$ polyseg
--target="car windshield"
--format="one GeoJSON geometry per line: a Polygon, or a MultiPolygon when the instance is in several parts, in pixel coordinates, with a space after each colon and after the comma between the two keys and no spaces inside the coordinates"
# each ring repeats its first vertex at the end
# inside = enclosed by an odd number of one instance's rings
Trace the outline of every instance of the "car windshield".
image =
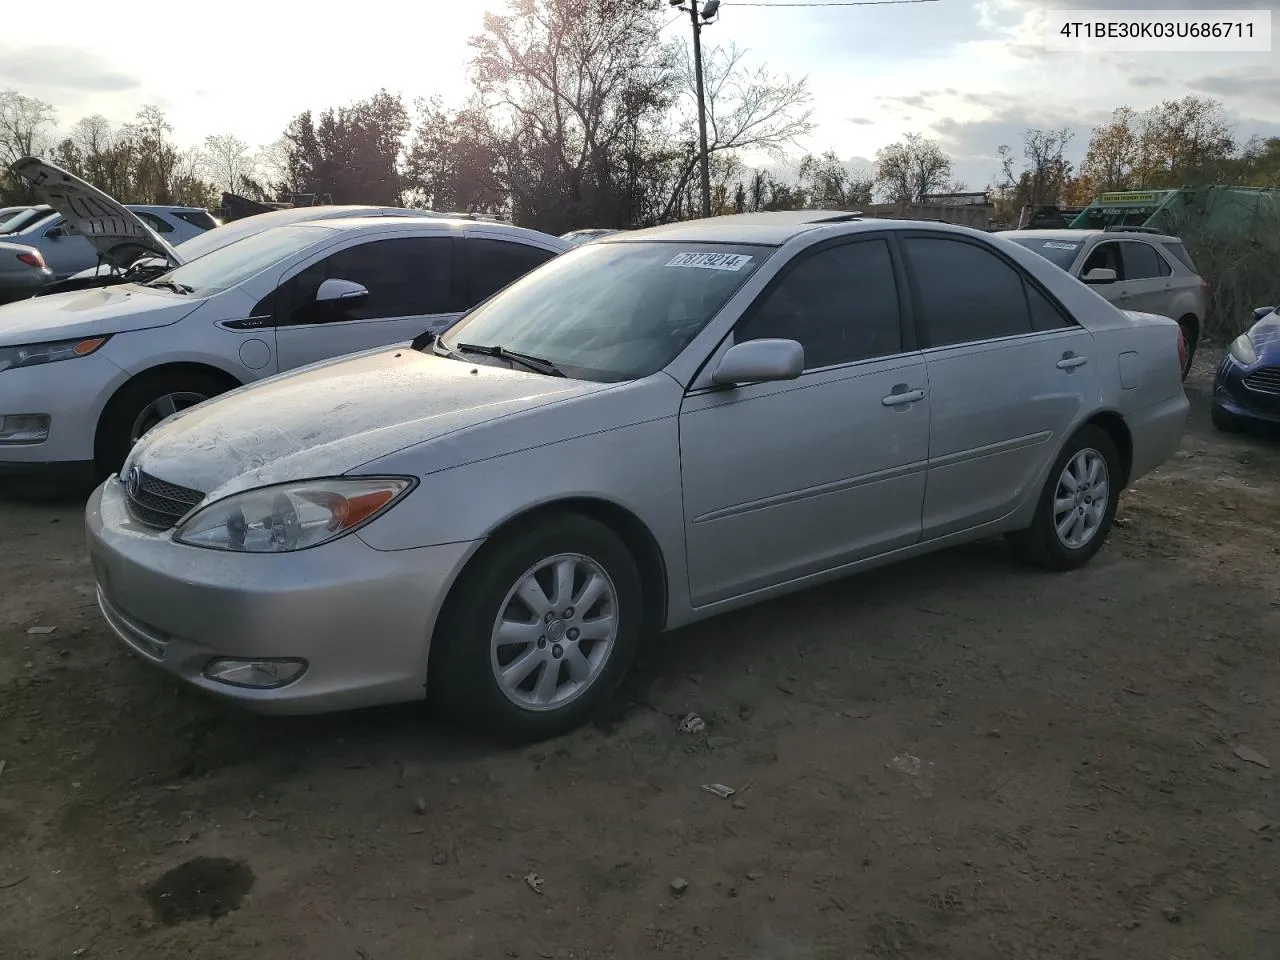
{"type": "Polygon", "coordinates": [[[17,232],[56,215],[56,211],[46,207],[37,207],[17,213],[0,224],[0,234],[12,234],[17,232]]]}
{"type": "Polygon", "coordinates": [[[671,362],[741,286],[775,251],[771,246],[664,242],[612,242],[583,246],[555,258],[499,292],[458,321],[440,341],[443,348],[457,352],[460,345],[495,347],[548,361],[569,376],[591,380],[616,381],[636,379],[655,373],[671,362]]]}
{"type": "Polygon", "coordinates": [[[164,286],[169,285],[181,286],[191,293],[201,296],[209,296],[230,288],[333,234],[326,228],[306,225],[280,227],[247,237],[203,255],[151,281],[148,285],[164,286]]]}
{"type": "Polygon", "coordinates": [[[1076,257],[1082,245],[1082,241],[1041,237],[1015,237],[1008,237],[1015,242],[1035,252],[1064,270],[1069,269],[1076,257]]]}

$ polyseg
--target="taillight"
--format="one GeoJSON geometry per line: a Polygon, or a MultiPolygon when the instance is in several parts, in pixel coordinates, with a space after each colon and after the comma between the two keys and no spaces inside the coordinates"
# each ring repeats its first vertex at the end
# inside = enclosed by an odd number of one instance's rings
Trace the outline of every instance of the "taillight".
{"type": "Polygon", "coordinates": [[[1187,371],[1187,350],[1186,339],[1180,326],[1178,332],[1178,352],[1180,365],[1180,369],[1184,372],[1184,380],[1185,378],[1185,371],[1187,371]]]}
{"type": "Polygon", "coordinates": [[[1209,281],[1205,278],[1201,277],[1200,283],[1203,294],[1208,294],[1210,287],[1209,281]]]}
{"type": "Polygon", "coordinates": [[[17,254],[17,259],[22,262],[38,269],[44,269],[46,265],[41,253],[37,250],[33,250],[29,252],[22,252],[17,254]]]}

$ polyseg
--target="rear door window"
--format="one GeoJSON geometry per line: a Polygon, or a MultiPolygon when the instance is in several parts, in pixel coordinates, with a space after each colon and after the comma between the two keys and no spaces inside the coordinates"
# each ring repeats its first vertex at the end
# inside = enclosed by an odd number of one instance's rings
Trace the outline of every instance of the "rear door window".
{"type": "Polygon", "coordinates": [[[467,252],[467,269],[468,307],[479,303],[538,266],[556,256],[554,252],[527,244],[512,241],[473,237],[469,237],[464,240],[467,252]]]}
{"type": "Polygon", "coordinates": [[[1169,269],[1155,249],[1147,243],[1132,241],[1125,241],[1120,244],[1122,261],[1124,269],[1123,276],[1124,280],[1141,280],[1158,278],[1163,275],[1168,275],[1169,269]],[[1165,272],[1161,272],[1162,265],[1165,272]]]}
{"type": "Polygon", "coordinates": [[[974,242],[938,237],[911,236],[904,239],[903,247],[914,278],[926,345],[936,347],[1032,333],[1033,326],[1022,275],[997,255],[974,242]]]}
{"type": "Polygon", "coordinates": [[[150,212],[138,211],[133,211],[135,215],[150,227],[151,229],[160,234],[164,234],[173,232],[175,228],[169,223],[162,218],[150,212]]]}
{"type": "Polygon", "coordinates": [[[202,230],[209,230],[214,228],[218,225],[215,219],[206,211],[173,211],[174,216],[202,230]]]}

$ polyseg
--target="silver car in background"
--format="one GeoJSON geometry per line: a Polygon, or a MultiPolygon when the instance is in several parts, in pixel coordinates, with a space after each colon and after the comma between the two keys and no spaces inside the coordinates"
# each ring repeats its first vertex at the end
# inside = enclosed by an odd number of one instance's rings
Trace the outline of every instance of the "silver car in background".
{"type": "Polygon", "coordinates": [[[1175,319],[1182,331],[1185,345],[1182,356],[1184,380],[1189,371],[1200,338],[1207,307],[1208,283],[1199,273],[1180,238],[1130,228],[1123,230],[1056,229],[1003,231],[999,235],[1029,248],[1096,289],[1099,294],[1119,308],[1162,315],[1175,319]]]}
{"type": "Polygon", "coordinates": [[[38,292],[52,280],[52,275],[39,251],[30,246],[0,241],[0,304],[32,296],[38,292]]]}
{"type": "Polygon", "coordinates": [[[1119,311],[1048,261],[1017,244],[961,227],[812,211],[723,217],[606,237],[549,261],[468,313],[439,337],[314,365],[186,410],[148,433],[87,505],[87,535],[104,617],[136,653],[190,683],[263,711],[313,712],[429,697],[457,717],[514,740],[552,736],[586,720],[613,693],[643,637],[890,561],[999,533],[1028,561],[1056,571],[1081,567],[1104,545],[1120,491],[1176,451],[1189,407],[1178,372],[1178,326],[1168,318],[1119,311]]]}

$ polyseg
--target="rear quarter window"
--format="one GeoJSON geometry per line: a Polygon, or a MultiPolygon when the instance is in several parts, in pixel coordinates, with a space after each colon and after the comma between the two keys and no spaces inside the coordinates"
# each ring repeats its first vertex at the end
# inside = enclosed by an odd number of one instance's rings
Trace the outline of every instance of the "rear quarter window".
{"type": "Polygon", "coordinates": [[[1162,245],[1166,251],[1172,255],[1185,266],[1194,273],[1199,272],[1182,243],[1166,243],[1162,245]]]}

